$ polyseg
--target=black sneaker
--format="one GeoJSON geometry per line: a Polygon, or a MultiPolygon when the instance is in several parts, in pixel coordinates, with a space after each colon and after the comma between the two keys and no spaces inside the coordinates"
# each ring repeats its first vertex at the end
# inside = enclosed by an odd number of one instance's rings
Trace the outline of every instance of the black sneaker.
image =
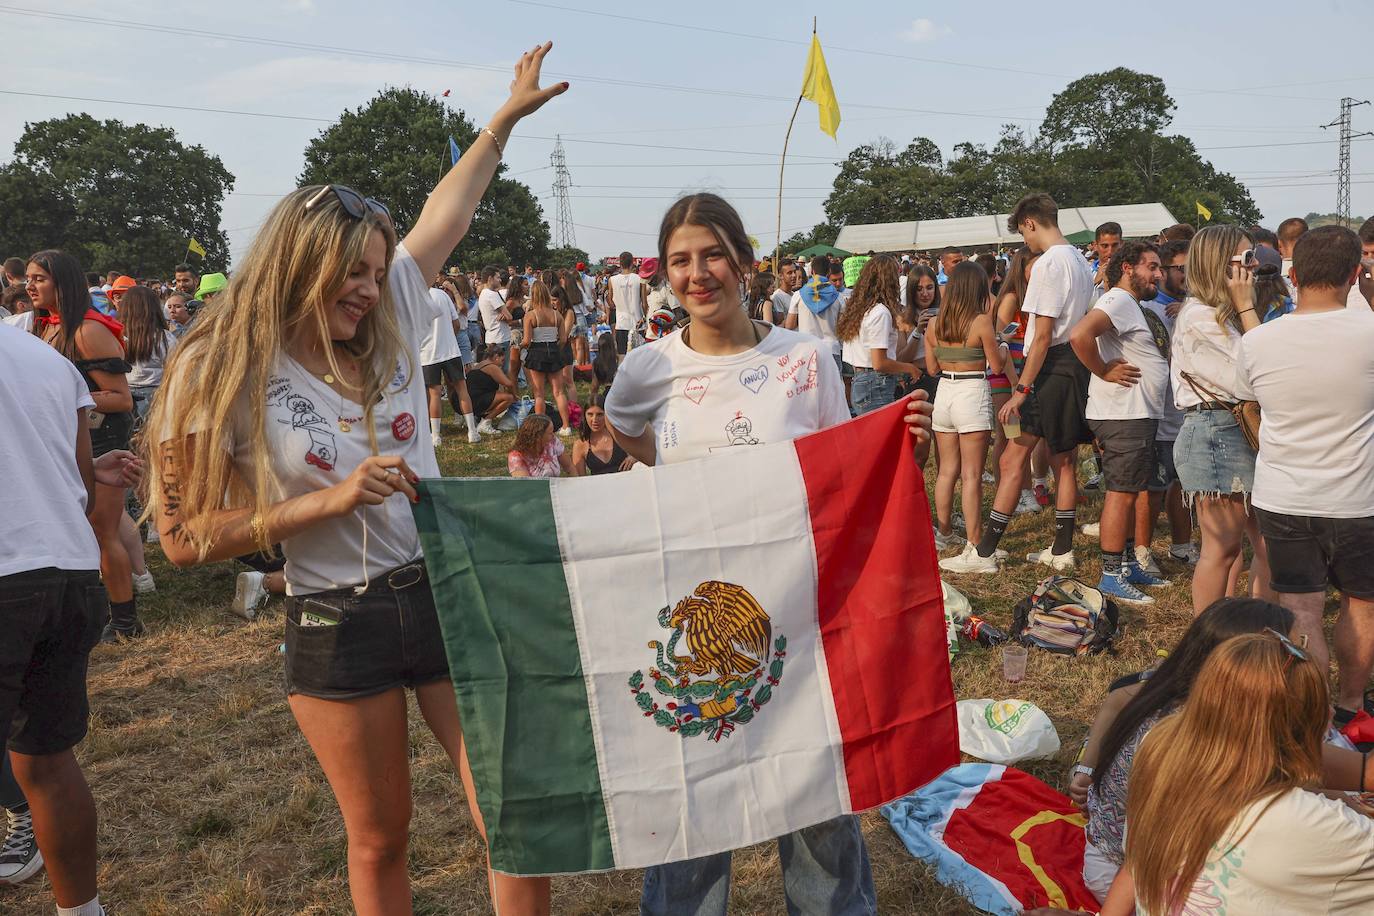
{"type": "Polygon", "coordinates": [[[34,836],[31,815],[27,809],[22,812],[6,811],[8,826],[6,839],[0,850],[0,885],[17,885],[38,873],[43,868],[43,860],[34,836]]]}
{"type": "Polygon", "coordinates": [[[99,641],[104,644],[114,644],[138,638],[144,635],[144,625],[136,618],[130,623],[118,624],[112,621],[106,624],[99,641]]]}

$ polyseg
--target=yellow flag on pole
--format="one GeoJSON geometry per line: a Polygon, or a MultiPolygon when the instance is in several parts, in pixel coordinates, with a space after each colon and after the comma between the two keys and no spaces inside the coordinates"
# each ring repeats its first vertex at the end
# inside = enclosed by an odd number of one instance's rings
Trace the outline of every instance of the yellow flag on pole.
{"type": "Polygon", "coordinates": [[[1196,202],[1197,214],[1207,221],[1212,219],[1212,212],[1199,201],[1196,202]]]}
{"type": "Polygon", "coordinates": [[[202,258],[206,256],[206,251],[202,245],[192,237],[188,243],[188,251],[202,258]]]}
{"type": "Polygon", "coordinates": [[[835,139],[841,118],[840,109],[817,35],[813,31],[813,38],[809,51],[801,96],[817,104],[819,111],[819,125],[821,130],[835,139]]]}

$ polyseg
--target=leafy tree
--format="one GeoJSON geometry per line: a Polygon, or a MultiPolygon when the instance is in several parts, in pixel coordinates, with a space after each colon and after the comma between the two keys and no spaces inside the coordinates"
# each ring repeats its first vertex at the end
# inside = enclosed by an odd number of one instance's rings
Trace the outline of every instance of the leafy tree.
{"type": "Polygon", "coordinates": [[[1008,211],[1023,194],[1033,190],[1049,192],[1064,208],[1161,200],[1176,216],[1188,220],[1200,200],[1213,214],[1213,222],[1259,223],[1261,215],[1243,184],[1202,158],[1189,138],[1164,133],[1172,120],[1174,105],[1159,78],[1121,68],[1075,80],[1051,101],[1039,134],[1008,126],[994,145],[956,144],[949,159],[943,160],[937,147],[927,138],[917,137],[902,151],[886,138],[853,150],[843,163],[824,207],[831,227],[846,224],[947,218],[1008,211]]]}
{"type": "Polygon", "coordinates": [[[551,249],[543,263],[551,268],[558,269],[566,268],[571,269],[578,263],[588,264],[592,260],[587,252],[577,247],[569,246],[551,249]]]}
{"type": "MultiPolygon", "coordinates": [[[[426,200],[443,173],[450,167],[449,136],[453,137],[463,151],[477,141],[478,130],[462,111],[451,111],[439,100],[408,88],[386,88],[364,106],[344,112],[336,123],[324,129],[307,147],[299,184],[343,183],[386,204],[402,232],[414,225],[426,200]]],[[[549,243],[549,229],[537,200],[525,184],[500,177],[506,169],[503,164],[477,209],[468,233],[448,263],[474,267],[490,263],[544,263],[549,243]]]]}
{"type": "Polygon", "coordinates": [[[206,247],[205,269],[222,270],[228,262],[228,240],[220,225],[222,203],[235,181],[219,159],[200,146],[183,145],[171,129],[111,120],[99,121],[87,114],[78,114],[25,125],[11,161],[0,168],[0,250],[7,256],[25,256],[45,248],[61,248],[73,254],[88,270],[118,270],[138,276],[170,275],[172,266],[185,258],[190,237],[206,247]]]}
{"type": "MultiPolygon", "coordinates": [[[[783,256],[791,255],[817,244],[833,245],[838,235],[838,228],[828,223],[817,224],[809,233],[796,233],[791,237],[781,243],[780,249],[783,256]]],[[[762,256],[771,256],[772,251],[762,251],[762,256]]]]}

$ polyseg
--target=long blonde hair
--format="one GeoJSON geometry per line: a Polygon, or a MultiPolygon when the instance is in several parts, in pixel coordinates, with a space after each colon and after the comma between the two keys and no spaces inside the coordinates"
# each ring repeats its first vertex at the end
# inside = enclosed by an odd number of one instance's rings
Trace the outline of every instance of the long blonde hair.
{"type": "Polygon", "coordinates": [[[388,219],[368,210],[361,219],[350,216],[333,193],[307,211],[306,205],[323,187],[311,185],[287,195],[273,209],[226,289],[207,303],[167,363],[164,384],[153,402],[142,447],[149,469],[145,516],[156,516],[170,500],[178,500],[183,529],[203,560],[213,545],[205,523],[215,510],[249,507],[262,514],[281,492],[272,469],[266,431],[267,382],[288,341],[298,334],[317,334],[335,377],[344,378],[335,357],[336,346],[356,360],[363,372],[357,399],[365,408],[364,421],[374,455],[378,451],[373,420],[373,409],[404,358],[408,376],[415,372],[400,331],[389,287],[384,278],[377,302],[363,317],[352,340],[330,342],[326,310],[364,254],[373,231],[381,231],[386,247],[385,267],[390,267],[398,240],[388,219]],[[233,456],[224,448],[220,432],[232,429],[241,402],[248,406],[249,479],[233,474],[233,456]]]}
{"type": "Polygon", "coordinates": [[[983,267],[974,261],[963,261],[954,268],[947,279],[941,307],[928,328],[929,335],[952,346],[963,346],[977,317],[986,313],[990,292],[989,279],[983,267]]]}
{"type": "Polygon", "coordinates": [[[1228,849],[1244,838],[1227,832],[1237,816],[1250,805],[1268,798],[1271,802],[1289,789],[1319,787],[1322,773],[1321,745],[1326,729],[1329,696],[1325,675],[1313,661],[1295,658],[1272,632],[1234,636],[1215,649],[1200,671],[1182,711],[1163,720],[1148,733],[1136,755],[1129,780],[1127,806],[1126,864],[1134,879],[1137,898],[1146,912],[1178,912],[1216,846],[1225,843],[1228,849]],[[1244,697],[1244,714],[1237,714],[1236,697],[1244,697]],[[1186,816],[1180,817],[1180,799],[1188,799],[1186,816]]]}
{"type": "Polygon", "coordinates": [[[1242,229],[1229,223],[1203,228],[1193,238],[1188,249],[1188,265],[1187,278],[1189,295],[1215,309],[1217,324],[1224,326],[1229,325],[1238,332],[1242,330],[1240,319],[1229,294],[1227,271],[1237,247],[1248,238],[1242,229]]]}
{"type": "Polygon", "coordinates": [[[841,341],[852,340],[858,336],[865,315],[876,304],[883,304],[891,314],[895,326],[901,301],[898,263],[891,255],[877,255],[864,264],[857,279],[853,292],[845,304],[836,322],[836,335],[841,341]]]}

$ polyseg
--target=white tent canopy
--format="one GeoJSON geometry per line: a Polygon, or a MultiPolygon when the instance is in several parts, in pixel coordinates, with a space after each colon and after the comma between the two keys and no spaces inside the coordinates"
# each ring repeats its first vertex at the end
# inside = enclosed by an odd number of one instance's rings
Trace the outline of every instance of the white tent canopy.
{"type": "MultiPolygon", "coordinates": [[[[1020,235],[1007,230],[1008,213],[958,218],[844,226],[834,246],[853,253],[936,250],[949,246],[965,247],[1020,244],[1020,235]]],[[[1059,214],[1060,229],[1067,236],[1085,230],[1091,231],[1104,222],[1113,221],[1120,223],[1126,238],[1152,236],[1178,221],[1161,202],[1137,204],[1060,209],[1059,214]]]]}

